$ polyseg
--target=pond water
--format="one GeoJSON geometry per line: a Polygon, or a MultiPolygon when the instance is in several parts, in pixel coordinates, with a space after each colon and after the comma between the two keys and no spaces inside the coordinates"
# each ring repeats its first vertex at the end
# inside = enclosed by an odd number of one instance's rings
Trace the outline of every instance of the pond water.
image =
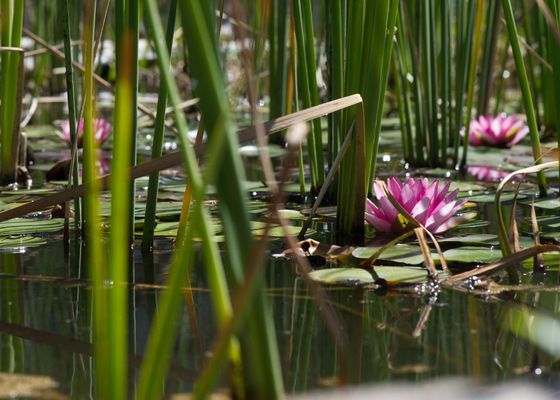
{"type": "MultiPolygon", "coordinates": [[[[281,355],[286,392],[290,394],[347,384],[406,381],[418,383],[450,377],[466,377],[484,385],[513,380],[536,382],[556,392],[560,391],[560,344],[556,343],[560,333],[560,256],[556,255],[545,257],[546,271],[532,270],[532,259],[519,266],[522,285],[510,286],[504,276],[479,290],[464,286],[453,288],[422,285],[376,290],[353,287],[323,287],[329,301],[324,305],[334,317],[341,340],[336,344],[330,327],[326,325],[316,302],[298,272],[294,262],[270,256],[264,266],[269,298],[281,355]]],[[[46,242],[36,247],[9,247],[0,254],[0,393],[39,398],[91,398],[93,391],[91,288],[88,281],[84,244],[75,236],[66,247],[61,233],[35,235],[46,242]],[[16,391],[7,374],[27,375],[27,392],[16,391]]],[[[186,292],[173,359],[165,390],[168,395],[189,392],[211,348],[216,330],[201,257],[198,253],[190,289],[186,292]]],[[[130,386],[133,391],[152,319],[157,311],[173,247],[171,238],[158,238],[152,253],[142,253],[139,243],[134,251],[129,288],[130,320],[130,386]]],[[[466,187],[462,195],[472,196],[479,216],[458,229],[453,235],[496,234],[493,193],[484,186],[466,187]]],[[[163,189],[165,201],[160,208],[160,237],[175,230],[183,186],[170,177],[163,189]]],[[[312,237],[324,243],[333,243],[333,215],[319,213],[319,217],[312,225],[312,237]]],[[[548,240],[557,240],[557,208],[540,207],[538,213],[548,240]]],[[[517,209],[522,235],[529,231],[529,202],[535,189],[529,185],[521,191],[520,200],[527,200],[517,209]]],[[[387,172],[402,168],[391,152],[380,155],[381,171],[387,172]]],[[[57,159],[57,151],[46,147],[39,170],[44,170],[57,159]]],[[[256,199],[250,204],[256,220],[260,218],[265,203],[256,199]]],[[[284,243],[277,238],[270,245],[270,254],[283,251],[284,243]]],[[[248,185],[258,194],[259,182],[248,185]]],[[[467,270],[473,263],[453,267],[467,270]]],[[[249,171],[249,176],[256,181],[258,173],[249,171]]],[[[301,225],[301,219],[296,219],[293,224],[301,225]]]]}
{"type": "MultiPolygon", "coordinates": [[[[511,379],[533,380],[559,391],[558,345],[550,347],[546,339],[557,340],[560,297],[558,262],[543,274],[523,273],[524,290],[478,293],[440,288],[428,291],[409,288],[405,290],[382,292],[357,288],[325,288],[330,308],[336,316],[345,344],[338,347],[318,311],[318,306],[297,273],[294,263],[270,257],[265,267],[270,301],[280,348],[286,391],[290,393],[335,386],[343,382],[353,384],[370,382],[407,381],[419,382],[450,376],[469,377],[480,383],[493,383],[511,379]],[[526,338],[515,313],[523,313],[534,319],[543,314],[544,339],[526,338]]],[[[54,391],[76,398],[88,398],[93,391],[91,312],[91,290],[86,277],[87,262],[80,258],[81,246],[71,243],[70,257],[64,261],[64,245],[60,235],[47,236],[47,244],[18,253],[5,253],[1,255],[0,275],[2,314],[0,330],[2,372],[51,377],[58,385],[54,391]]],[[[192,275],[192,287],[181,315],[179,336],[175,345],[175,355],[166,386],[166,393],[189,392],[211,346],[215,329],[209,295],[201,267],[192,275]]],[[[157,309],[172,246],[169,240],[158,240],[152,255],[134,251],[134,279],[129,291],[130,312],[130,384],[133,388],[151,322],[157,309]]],[[[283,244],[276,242],[272,246],[279,250],[283,244]]],[[[319,229],[326,224],[320,223],[313,227],[319,229]]]]}

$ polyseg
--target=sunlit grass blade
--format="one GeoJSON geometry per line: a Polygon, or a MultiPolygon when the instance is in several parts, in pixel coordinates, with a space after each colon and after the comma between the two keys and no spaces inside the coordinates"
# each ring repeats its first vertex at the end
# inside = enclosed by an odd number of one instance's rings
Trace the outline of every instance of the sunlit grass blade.
{"type": "Polygon", "coordinates": [[[21,98],[18,104],[18,94],[23,86],[23,72],[21,67],[23,63],[21,51],[17,50],[21,44],[24,9],[24,1],[0,0],[0,46],[4,47],[0,53],[0,154],[0,183],[7,184],[15,182],[16,178],[17,157],[19,145],[19,129],[21,110],[21,98]]]}
{"type": "MultiPolygon", "coordinates": [[[[151,248],[153,241],[154,231],[156,223],[155,218],[159,185],[159,170],[150,174],[147,194],[142,243],[143,248],[151,248]]],[[[166,85],[161,85],[158,94],[158,99],[151,154],[152,159],[160,157],[163,149],[163,142],[165,130],[165,122],[168,91],[166,85]]],[[[169,12],[165,36],[167,53],[171,53],[176,16],[177,4],[177,0],[172,0],[169,5],[169,12]]]]}
{"type": "Polygon", "coordinates": [[[108,291],[107,318],[109,340],[108,347],[110,361],[108,367],[110,398],[122,399],[127,397],[128,314],[127,282],[130,258],[129,233],[128,229],[131,216],[129,211],[131,194],[129,185],[121,184],[129,181],[129,170],[131,162],[131,145],[133,133],[134,103],[130,101],[135,86],[133,82],[134,78],[133,72],[135,60],[132,43],[134,39],[131,31],[123,31],[119,38],[122,48],[120,57],[119,74],[117,81],[117,93],[119,93],[115,106],[115,115],[113,149],[114,154],[111,166],[112,171],[111,180],[111,223],[109,249],[108,279],[113,285],[108,291]]]}
{"type": "MultiPolygon", "coordinates": [[[[58,3],[61,4],[63,25],[62,27],[64,42],[64,47],[66,78],[66,86],[68,109],[70,136],[70,145],[71,149],[77,148],[76,115],[75,81],[72,63],[73,57],[71,43],[69,8],[69,0],[62,0],[58,3]]],[[[81,199],[77,197],[74,201],[74,224],[76,231],[82,230],[82,216],[81,199]]],[[[75,187],[79,185],[79,172],[78,163],[76,157],[72,157],[73,162],[71,166],[72,184],[75,187]]]]}
{"type": "MultiPolygon", "coordinates": [[[[177,316],[182,300],[181,289],[190,270],[194,248],[191,244],[195,228],[198,232],[203,243],[210,284],[217,316],[227,315],[229,307],[229,296],[220,277],[223,277],[221,261],[217,254],[217,246],[213,239],[209,216],[202,203],[205,185],[198,168],[194,152],[187,141],[187,128],[183,113],[177,106],[180,102],[177,88],[169,70],[169,56],[166,50],[163,30],[159,18],[155,1],[145,0],[144,4],[158,57],[160,73],[169,93],[170,102],[174,109],[174,117],[178,128],[183,160],[189,177],[189,181],[193,196],[192,218],[185,232],[185,246],[179,246],[175,253],[170,267],[169,284],[161,299],[159,312],[152,326],[146,352],[146,359],[141,368],[137,395],[138,399],[153,399],[162,397],[162,384],[168,369],[177,328],[177,316]]],[[[223,160],[220,156],[225,141],[223,136],[226,131],[224,121],[220,121],[208,131],[214,133],[210,139],[208,154],[211,160],[206,170],[207,177],[214,177],[217,163],[223,160]]],[[[207,36],[192,35],[194,41],[203,37],[204,48],[214,49],[208,25],[202,25],[207,36]]],[[[197,31],[202,29],[199,24],[204,24],[205,17],[200,5],[196,5],[197,13],[193,22],[197,31]]],[[[239,356],[232,341],[230,359],[234,364],[239,362],[239,356]]],[[[218,72],[217,63],[205,71],[215,78],[218,72]]],[[[201,61],[216,56],[213,49],[208,53],[202,54],[201,61]]],[[[203,78],[200,82],[206,82],[203,78]]]]}
{"type": "MultiPolygon", "coordinates": [[[[542,163],[542,156],[540,147],[539,130],[537,124],[535,111],[527,74],[520,46],[515,19],[512,6],[510,0],[502,0],[502,5],[507,28],[510,45],[511,45],[516,66],[521,90],[523,103],[527,118],[527,122],[529,129],[534,159],[536,164],[542,163]]],[[[537,175],[539,187],[540,195],[546,195],[546,179],[543,171],[539,171],[537,175]]]]}
{"type": "Polygon", "coordinates": [[[474,24],[474,28],[472,48],[470,52],[471,59],[470,60],[469,71],[467,79],[467,86],[466,105],[464,121],[465,133],[463,141],[463,150],[460,165],[463,171],[466,171],[466,167],[469,143],[468,136],[468,128],[470,124],[474,97],[474,91],[480,46],[482,35],[482,25],[485,7],[484,4],[484,0],[477,0],[476,16],[474,24]]]}
{"type": "MultiPolygon", "coordinates": [[[[244,179],[241,162],[237,149],[238,145],[233,126],[230,119],[227,100],[223,88],[223,82],[216,56],[216,47],[206,38],[209,36],[208,23],[204,16],[203,2],[193,1],[181,4],[183,27],[189,38],[187,42],[189,54],[200,62],[192,65],[192,74],[203,86],[197,88],[200,99],[200,109],[209,131],[209,140],[215,140],[219,135],[223,135],[223,154],[214,180],[209,181],[216,184],[223,229],[225,236],[227,264],[230,270],[230,287],[235,288],[240,286],[243,281],[244,268],[248,264],[253,241],[248,215],[246,193],[241,183],[244,179]]],[[[243,377],[248,397],[275,398],[281,397],[283,391],[278,350],[272,321],[269,314],[262,279],[256,283],[254,298],[250,311],[252,318],[248,320],[247,329],[240,339],[244,358],[252,361],[244,364],[243,377]]]]}
{"type": "Polygon", "coordinates": [[[486,18],[484,40],[483,39],[484,47],[483,54],[481,60],[481,70],[480,85],[478,93],[477,115],[488,115],[489,103],[492,96],[494,66],[499,33],[501,25],[500,21],[501,15],[501,9],[498,1],[489,1],[487,7],[487,13],[486,18]]]}
{"type": "MultiPolygon", "coordinates": [[[[298,87],[298,91],[302,101],[303,108],[307,108],[319,104],[319,98],[316,77],[316,67],[314,41],[313,24],[310,0],[293,0],[293,11],[297,50],[298,87]]],[[[324,177],[323,148],[322,143],[320,122],[314,120],[313,125],[312,132],[308,137],[308,150],[312,190],[318,191],[323,183],[324,177]]]]}
{"type": "Polygon", "coordinates": [[[83,24],[83,38],[84,46],[83,53],[85,70],[83,75],[84,95],[84,126],[83,141],[84,145],[83,166],[83,180],[88,186],[84,204],[85,211],[86,235],[88,246],[88,260],[89,270],[93,283],[93,334],[96,378],[95,391],[99,398],[111,398],[111,390],[109,385],[112,380],[110,376],[109,333],[107,323],[107,280],[105,260],[101,239],[99,211],[99,185],[96,180],[97,170],[96,166],[97,154],[97,144],[94,137],[93,122],[94,115],[93,52],[96,0],[87,0],[84,5],[83,24]]]}

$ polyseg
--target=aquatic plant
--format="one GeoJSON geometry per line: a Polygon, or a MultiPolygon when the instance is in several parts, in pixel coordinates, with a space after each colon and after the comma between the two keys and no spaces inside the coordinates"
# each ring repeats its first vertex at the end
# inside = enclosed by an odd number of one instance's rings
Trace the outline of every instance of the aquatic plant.
{"type": "Polygon", "coordinates": [[[469,166],[467,169],[467,173],[473,176],[476,180],[483,181],[501,181],[504,177],[508,175],[508,173],[494,168],[483,166],[469,166]]]}
{"type": "Polygon", "coordinates": [[[464,204],[466,199],[457,200],[458,189],[449,193],[450,182],[441,185],[437,179],[430,183],[427,178],[419,179],[408,178],[403,184],[397,178],[389,178],[386,183],[387,193],[383,187],[382,182],[376,180],[373,185],[377,201],[377,205],[370,200],[366,200],[365,220],[379,232],[389,232],[399,235],[416,227],[393,204],[393,200],[419,223],[432,233],[442,233],[456,226],[469,217],[466,216],[453,216],[464,204]]]}
{"type": "MultiPolygon", "coordinates": [[[[105,120],[101,118],[93,119],[94,129],[94,137],[97,144],[100,145],[108,138],[112,131],[112,127],[110,123],[105,120]]],[[[71,145],[71,135],[70,124],[69,120],[65,120],[60,123],[57,133],[60,137],[66,141],[69,146],[71,145]]],[[[85,120],[81,119],[78,124],[77,134],[78,136],[78,141],[77,145],[80,149],[83,145],[84,121],[85,120]]]]}
{"type": "Polygon", "coordinates": [[[519,142],[530,132],[525,122],[512,115],[501,114],[497,116],[481,116],[471,121],[469,131],[469,143],[474,146],[511,147],[519,142]]]}

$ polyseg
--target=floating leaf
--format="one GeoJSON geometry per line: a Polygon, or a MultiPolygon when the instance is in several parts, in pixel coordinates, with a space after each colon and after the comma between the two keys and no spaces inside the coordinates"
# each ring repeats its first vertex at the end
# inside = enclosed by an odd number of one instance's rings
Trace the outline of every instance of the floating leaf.
{"type": "MultiPolygon", "coordinates": [[[[419,267],[386,266],[374,266],[374,269],[378,277],[385,280],[390,284],[394,282],[399,283],[419,283],[426,282],[428,278],[428,272],[425,268],[419,267]]],[[[439,270],[437,277],[441,279],[449,275],[445,272],[439,270]]]]}
{"type": "MultiPolygon", "coordinates": [[[[493,194],[486,194],[484,195],[480,195],[469,197],[469,201],[475,202],[478,203],[493,203],[497,200],[495,200],[495,195],[493,194]]],[[[501,197],[501,201],[504,202],[512,201],[515,197],[515,193],[513,192],[507,192],[509,193],[504,193],[501,197]]],[[[521,194],[517,195],[517,200],[521,200],[525,198],[526,198],[526,196],[521,194]]]]}
{"type": "MultiPolygon", "coordinates": [[[[326,269],[316,270],[310,273],[309,277],[313,280],[320,283],[328,285],[333,285],[356,286],[370,284],[376,282],[373,274],[367,270],[360,268],[328,268],[326,269]]],[[[428,280],[427,270],[422,268],[395,266],[375,266],[374,269],[378,277],[385,280],[390,285],[406,283],[422,283],[428,280]]],[[[448,275],[441,271],[437,274],[439,278],[443,278],[448,275]]]]}
{"type": "Polygon", "coordinates": [[[30,234],[52,232],[60,231],[64,225],[64,219],[52,219],[48,220],[24,218],[14,218],[0,223],[0,236],[7,236],[19,234],[30,234]]]}
{"type": "Polygon", "coordinates": [[[555,209],[559,209],[560,207],[560,198],[556,198],[550,199],[551,198],[548,198],[544,199],[539,199],[534,201],[534,203],[535,207],[539,208],[552,210],[555,209]]]}
{"type": "MultiPolygon", "coordinates": [[[[421,264],[424,260],[420,247],[406,244],[400,244],[388,249],[387,249],[380,255],[378,259],[388,261],[412,265],[416,265],[421,264]]],[[[370,247],[358,247],[351,253],[355,258],[364,259],[369,259],[381,248],[377,246],[370,247]]]]}
{"type": "Polygon", "coordinates": [[[497,235],[491,234],[470,234],[468,235],[451,237],[440,239],[438,243],[459,243],[464,245],[479,246],[499,245],[499,240],[497,235]]]}
{"type": "MultiPolygon", "coordinates": [[[[443,254],[447,262],[478,263],[482,264],[495,262],[502,258],[502,253],[499,247],[492,248],[487,248],[471,246],[462,247],[446,250],[443,254]]],[[[433,258],[436,259],[437,255],[433,258]]]]}
{"type": "Polygon", "coordinates": [[[467,192],[482,191],[487,189],[487,188],[481,185],[472,182],[460,181],[452,181],[449,190],[452,191],[457,189],[461,192],[467,192]]]}
{"type": "Polygon", "coordinates": [[[312,271],[308,276],[313,280],[322,284],[331,285],[340,285],[355,286],[359,285],[370,284],[374,282],[374,278],[370,272],[364,269],[358,268],[329,268],[312,271]]]}
{"type": "Polygon", "coordinates": [[[465,222],[462,223],[453,229],[468,229],[484,227],[489,225],[490,223],[487,221],[475,219],[476,220],[472,220],[465,222]]]}

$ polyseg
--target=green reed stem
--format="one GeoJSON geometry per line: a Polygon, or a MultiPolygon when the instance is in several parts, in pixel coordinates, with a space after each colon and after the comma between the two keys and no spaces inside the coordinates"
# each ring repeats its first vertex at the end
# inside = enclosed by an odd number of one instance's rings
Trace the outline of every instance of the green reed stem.
{"type": "MultiPolygon", "coordinates": [[[[223,275],[220,258],[214,256],[218,253],[216,244],[213,238],[209,215],[202,203],[204,193],[205,183],[198,168],[194,152],[187,140],[187,127],[184,115],[177,106],[180,100],[178,91],[169,69],[169,57],[166,48],[163,31],[159,17],[155,0],[144,0],[144,5],[158,56],[161,77],[169,92],[169,100],[174,109],[174,118],[178,129],[182,155],[189,178],[189,183],[193,194],[192,223],[188,224],[185,234],[185,245],[177,247],[170,268],[168,287],[164,292],[160,304],[159,312],[152,326],[146,352],[146,357],[141,369],[137,397],[141,399],[153,399],[162,397],[162,383],[168,369],[176,334],[178,315],[182,298],[181,290],[191,267],[194,249],[191,244],[195,228],[198,232],[205,249],[206,267],[210,272],[209,281],[214,302],[218,315],[227,315],[231,305],[224,283],[215,278],[223,275]]],[[[203,26],[205,17],[199,4],[195,5],[188,5],[197,9],[196,17],[188,19],[193,23],[193,29],[201,34],[188,35],[189,41],[202,40],[200,55],[199,61],[207,63],[208,58],[216,57],[214,50],[204,51],[215,47],[207,24],[203,26]]],[[[226,141],[223,136],[226,131],[223,119],[207,130],[214,134],[210,138],[208,154],[210,162],[206,170],[207,177],[216,176],[217,162],[222,161],[221,150],[226,141]]],[[[203,69],[207,76],[216,79],[219,74],[217,59],[213,58],[215,62],[210,68],[203,69]]],[[[232,341],[230,355],[230,359],[236,366],[239,362],[238,352],[232,341]]],[[[206,98],[202,97],[200,102],[205,104],[206,98]]],[[[198,82],[209,82],[205,78],[198,82]]]]}
{"type": "MultiPolygon", "coordinates": [[[[0,146],[0,180],[3,184],[12,183],[16,180],[17,159],[19,139],[19,128],[20,118],[17,113],[21,106],[18,102],[18,90],[21,83],[19,79],[20,59],[23,55],[18,52],[8,51],[1,51],[0,56],[0,146]]],[[[0,0],[0,46],[16,48],[20,47],[23,24],[24,0],[0,0]]]]}
{"type": "Polygon", "coordinates": [[[84,126],[83,141],[84,145],[83,166],[83,180],[88,186],[84,204],[87,239],[89,268],[93,283],[93,333],[96,380],[95,388],[97,397],[111,399],[115,393],[109,385],[116,380],[112,374],[116,371],[111,368],[110,343],[107,315],[108,300],[107,291],[107,276],[101,241],[98,194],[100,189],[96,179],[97,144],[94,137],[93,125],[94,111],[94,96],[93,73],[94,51],[93,53],[96,0],[87,0],[84,5],[83,32],[84,49],[83,53],[85,70],[83,75],[84,91],[83,95],[84,101],[84,126]]]}
{"type": "Polygon", "coordinates": [[[118,39],[121,43],[121,53],[119,57],[120,62],[116,88],[119,95],[116,99],[113,150],[114,154],[111,165],[111,223],[109,249],[108,278],[113,286],[109,292],[107,308],[109,342],[108,347],[110,360],[109,367],[109,383],[112,399],[127,399],[128,313],[127,285],[128,279],[128,269],[130,261],[129,226],[131,216],[129,212],[131,194],[129,185],[123,185],[122,182],[128,182],[131,163],[131,143],[134,135],[132,130],[134,115],[131,111],[135,108],[134,103],[129,100],[133,97],[134,79],[133,66],[135,62],[133,41],[135,36],[129,31],[124,31],[118,39]]]}
{"type": "MultiPolygon", "coordinates": [[[[297,53],[298,82],[301,86],[299,92],[302,98],[302,106],[306,108],[319,104],[319,98],[316,77],[316,67],[314,43],[313,23],[310,0],[293,0],[294,24],[296,37],[297,53]]],[[[310,135],[308,135],[308,149],[311,177],[312,191],[318,191],[322,185],[324,180],[324,170],[323,151],[320,121],[314,120],[312,124],[312,130],[310,135]]]]}
{"type": "Polygon", "coordinates": [[[435,17],[434,13],[435,1],[420,2],[421,28],[421,41],[422,64],[423,70],[422,79],[424,83],[424,102],[426,106],[427,124],[429,141],[428,142],[428,164],[433,167],[438,166],[439,145],[438,134],[437,109],[437,82],[436,75],[437,73],[435,39],[435,17]]]}
{"type": "MultiPolygon", "coordinates": [[[[328,74],[327,77],[329,83],[327,87],[329,100],[331,100],[343,97],[344,93],[344,45],[343,20],[342,1],[330,2],[326,0],[325,5],[329,29],[326,30],[327,49],[329,62],[328,74]]],[[[331,166],[339,150],[341,144],[340,140],[341,118],[342,113],[335,113],[328,116],[328,129],[329,153],[328,160],[329,166],[331,166]]],[[[337,185],[332,186],[333,190],[337,185]]]]}
{"type": "MultiPolygon", "coordinates": [[[[238,144],[235,130],[229,116],[227,100],[215,48],[207,40],[208,25],[203,18],[203,4],[201,0],[182,3],[183,28],[189,39],[187,43],[190,55],[200,62],[192,65],[192,75],[205,86],[199,86],[200,107],[204,120],[208,124],[209,138],[217,138],[218,133],[223,134],[224,155],[215,153],[219,160],[213,160],[219,167],[215,184],[218,189],[217,193],[225,239],[227,263],[230,270],[230,288],[235,289],[243,284],[244,270],[249,263],[253,240],[247,207],[246,193],[241,183],[244,179],[241,161],[238,152],[238,144]]],[[[268,308],[268,302],[265,296],[263,279],[259,279],[255,284],[254,300],[250,307],[251,318],[247,321],[247,329],[241,339],[242,350],[246,363],[243,370],[244,385],[249,397],[274,399],[282,396],[283,390],[279,357],[273,323],[268,308]]]]}
{"type": "Polygon", "coordinates": [[[474,37],[472,48],[470,52],[471,56],[468,76],[467,81],[467,92],[465,116],[464,118],[465,134],[463,142],[463,149],[461,163],[460,162],[461,167],[465,172],[467,160],[469,142],[468,137],[474,97],[474,89],[480,44],[482,36],[482,25],[484,13],[484,0],[478,0],[475,22],[474,37]]]}
{"type": "MultiPolygon", "coordinates": [[[[465,92],[467,90],[469,66],[471,62],[473,31],[476,1],[470,1],[467,5],[466,16],[463,1],[458,1],[457,6],[457,44],[456,57],[457,73],[456,78],[457,84],[455,87],[455,107],[454,112],[455,117],[453,130],[454,138],[454,150],[453,155],[454,164],[457,164],[459,159],[459,147],[461,140],[461,130],[463,129],[465,92]]],[[[467,142],[468,127],[465,127],[465,135],[463,140],[467,142]]]]}
{"type": "Polygon", "coordinates": [[[500,111],[504,92],[505,80],[504,73],[506,69],[508,57],[509,42],[504,45],[499,62],[500,67],[499,70],[499,74],[497,78],[498,81],[496,85],[495,96],[495,102],[492,114],[497,115],[500,111]]]}
{"type": "MultiPolygon", "coordinates": [[[[375,178],[376,169],[377,155],[378,151],[383,113],[383,106],[389,73],[390,63],[392,56],[393,43],[399,2],[395,0],[390,0],[388,6],[386,17],[383,19],[385,28],[379,31],[375,36],[376,40],[384,36],[383,59],[379,66],[380,70],[378,82],[379,87],[374,94],[374,100],[376,103],[376,111],[373,132],[373,145],[369,148],[370,139],[366,137],[366,191],[369,191],[370,182],[375,178]]],[[[366,133],[368,129],[366,125],[366,133]]]]}
{"type": "Polygon", "coordinates": [[[441,84],[441,97],[442,101],[441,108],[441,145],[440,162],[442,166],[447,167],[448,149],[448,139],[450,136],[452,111],[451,113],[451,96],[452,82],[451,61],[452,57],[451,40],[451,12],[448,0],[444,0],[440,2],[441,22],[441,71],[442,75],[441,84]]]}
{"type": "MultiPolygon", "coordinates": [[[[120,68],[127,63],[130,63],[131,82],[132,86],[130,91],[127,91],[128,98],[121,100],[122,95],[119,91],[118,84],[115,93],[115,102],[125,101],[132,105],[131,111],[132,115],[132,124],[129,126],[132,131],[129,144],[131,148],[127,153],[130,158],[130,165],[136,165],[136,149],[137,113],[138,95],[138,43],[139,27],[138,0],[117,0],[115,3],[115,26],[116,72],[118,80],[120,73],[120,68]],[[123,35],[131,35],[133,39],[127,43],[132,48],[128,49],[122,49],[123,39],[123,35]],[[125,54],[129,54],[132,60],[123,60],[121,63],[121,57],[125,54]]],[[[130,195],[128,199],[130,203],[128,210],[129,216],[128,221],[129,243],[133,242],[134,226],[135,194],[135,187],[134,180],[127,180],[130,195]]],[[[115,134],[119,133],[115,130],[115,134]]]]}
{"type": "MultiPolygon", "coordinates": [[[[159,170],[150,174],[149,179],[143,230],[142,246],[145,248],[152,248],[156,219],[157,200],[159,187],[159,170]]],[[[168,90],[166,85],[160,85],[159,89],[155,123],[154,126],[154,136],[151,155],[152,159],[158,158],[162,155],[165,127],[166,108],[167,104],[168,90]]],[[[173,41],[177,7],[177,0],[171,0],[170,4],[165,36],[166,48],[167,53],[170,54],[173,41]]]]}
{"type": "Polygon", "coordinates": [[[554,87],[553,94],[554,114],[555,128],[558,142],[558,146],[560,149],[560,112],[558,112],[558,108],[560,105],[560,39],[554,34],[553,30],[556,29],[557,32],[560,28],[560,0],[547,0],[547,4],[551,14],[552,20],[547,23],[555,25],[553,26],[547,26],[546,33],[548,56],[552,69],[552,80],[554,87]]]}
{"type": "MultiPolygon", "coordinates": [[[[504,11],[504,15],[508,32],[509,41],[511,45],[519,79],[525,111],[527,116],[527,121],[529,129],[533,153],[534,160],[536,164],[540,164],[542,160],[540,145],[539,133],[534,106],[528,79],[520,47],[515,19],[512,7],[510,0],[502,0],[502,6],[504,11]]],[[[537,176],[540,194],[546,197],[547,187],[545,176],[543,171],[538,171],[537,176]]]]}
{"type": "MultiPolygon", "coordinates": [[[[70,138],[70,148],[75,149],[77,137],[76,126],[76,111],[75,84],[73,68],[72,64],[73,60],[71,42],[69,7],[68,0],[61,1],[62,16],[63,24],[62,29],[64,42],[65,64],[65,72],[69,118],[70,138]]],[[[82,218],[81,199],[77,197],[74,201],[74,224],[76,232],[82,229],[82,218]]],[[[73,162],[71,166],[72,174],[72,183],[74,187],[79,185],[79,171],[77,158],[73,157],[73,162]]]]}
{"type": "MultiPolygon", "coordinates": [[[[363,225],[357,230],[352,232],[353,222],[357,211],[354,207],[356,192],[358,185],[364,190],[365,182],[357,181],[356,170],[356,163],[359,158],[364,159],[366,150],[358,145],[358,133],[353,124],[356,117],[356,109],[352,107],[343,111],[341,120],[342,124],[338,131],[340,136],[337,142],[342,143],[347,133],[352,129],[353,139],[347,152],[340,165],[337,183],[337,241],[341,243],[357,243],[357,240],[363,240],[363,225]]],[[[366,65],[370,54],[369,50],[364,44],[364,18],[366,11],[366,5],[364,1],[354,1],[348,3],[347,17],[346,48],[346,60],[360,60],[355,62],[345,62],[344,89],[347,94],[360,93],[361,85],[362,64],[366,65]],[[367,53],[363,53],[365,49],[367,53]]],[[[370,108],[373,115],[374,109],[370,108]]],[[[370,121],[372,128],[374,123],[370,121]]]]}
{"type": "Polygon", "coordinates": [[[487,8],[486,25],[485,30],[483,55],[481,61],[480,85],[478,94],[477,115],[484,115],[488,114],[489,104],[491,93],[493,79],[494,65],[499,32],[501,24],[500,21],[501,13],[498,1],[489,1],[487,8]]]}
{"type": "Polygon", "coordinates": [[[287,80],[288,74],[288,47],[286,46],[287,34],[288,9],[289,5],[287,1],[273,1],[271,7],[270,18],[268,26],[268,31],[270,48],[269,53],[269,64],[270,76],[269,80],[270,90],[270,119],[278,117],[286,113],[287,80]]]}

